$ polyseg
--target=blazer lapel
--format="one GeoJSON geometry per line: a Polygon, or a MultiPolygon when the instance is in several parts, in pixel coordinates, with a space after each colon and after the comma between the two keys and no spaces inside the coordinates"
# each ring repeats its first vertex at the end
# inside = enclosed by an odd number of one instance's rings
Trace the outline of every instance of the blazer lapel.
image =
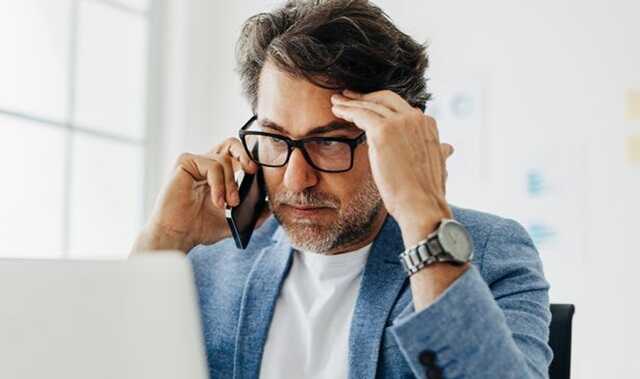
{"type": "Polygon", "coordinates": [[[399,227],[393,218],[388,216],[378,236],[373,244],[372,249],[364,270],[362,281],[352,320],[349,339],[349,377],[353,379],[360,378],[373,378],[376,370],[382,335],[390,311],[407,277],[398,259],[398,255],[404,250],[404,245],[399,227]]]}
{"type": "Polygon", "coordinates": [[[259,254],[248,277],[242,299],[235,346],[234,365],[234,378],[255,378],[259,377],[260,364],[264,347],[277,298],[283,281],[287,274],[291,264],[292,250],[285,232],[280,226],[273,237],[276,243],[263,249],[259,254]]]}

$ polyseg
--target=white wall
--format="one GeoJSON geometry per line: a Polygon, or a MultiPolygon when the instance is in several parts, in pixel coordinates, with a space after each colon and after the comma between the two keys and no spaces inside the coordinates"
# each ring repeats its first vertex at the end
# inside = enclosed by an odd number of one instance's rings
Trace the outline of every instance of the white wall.
{"type": "MultiPolygon", "coordinates": [[[[577,305],[574,327],[573,373],[575,378],[633,378],[640,370],[640,361],[634,358],[635,344],[640,338],[640,307],[637,300],[639,249],[634,238],[640,229],[636,216],[640,211],[640,165],[625,156],[625,137],[640,133],[640,121],[625,120],[625,91],[640,88],[639,1],[550,1],[525,2],[489,1],[379,1],[400,27],[419,40],[429,40],[432,65],[429,75],[436,98],[442,98],[455,87],[474,94],[482,107],[476,127],[482,132],[476,142],[460,140],[465,134],[443,121],[441,133],[477,150],[459,149],[452,167],[467,167],[478,172],[451,169],[450,200],[457,204],[498,213],[527,223],[539,219],[555,228],[556,238],[541,248],[553,302],[571,302],[577,305]],[[532,198],[526,193],[526,176],[529,168],[543,169],[549,189],[546,197],[532,198]]],[[[249,114],[234,70],[234,44],[243,21],[253,13],[270,8],[274,1],[224,2],[193,0],[168,2],[167,22],[172,31],[164,51],[169,63],[166,72],[166,96],[163,108],[166,134],[158,164],[165,175],[174,158],[182,151],[202,152],[234,133],[249,114]]]]}

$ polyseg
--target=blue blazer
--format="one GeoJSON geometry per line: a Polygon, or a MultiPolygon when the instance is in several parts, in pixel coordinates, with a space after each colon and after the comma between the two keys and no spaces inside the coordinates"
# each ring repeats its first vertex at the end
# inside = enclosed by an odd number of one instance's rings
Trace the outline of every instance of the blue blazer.
{"type": "MultiPolygon", "coordinates": [[[[350,329],[349,344],[349,377],[353,379],[374,378],[413,378],[436,377],[439,370],[444,378],[546,378],[552,353],[547,344],[550,319],[548,292],[549,286],[544,276],[540,257],[526,231],[514,221],[475,211],[453,207],[454,217],[468,229],[474,243],[474,255],[471,267],[428,307],[418,312],[414,311],[408,279],[397,257],[405,249],[398,223],[389,215],[374,243],[365,267],[350,329]]],[[[263,226],[255,231],[247,250],[237,250],[231,238],[209,246],[199,245],[187,254],[193,265],[199,297],[206,349],[211,378],[258,378],[263,350],[279,291],[291,264],[292,248],[282,227],[272,216],[263,226]]]]}

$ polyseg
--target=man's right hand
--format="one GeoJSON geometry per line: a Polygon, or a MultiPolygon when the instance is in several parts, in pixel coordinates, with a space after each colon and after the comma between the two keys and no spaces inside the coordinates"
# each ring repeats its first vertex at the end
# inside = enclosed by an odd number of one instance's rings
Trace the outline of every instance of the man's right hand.
{"type": "MultiPolygon", "coordinates": [[[[234,173],[241,170],[254,175],[258,169],[256,163],[252,161],[243,147],[241,141],[235,138],[230,138],[204,155],[182,154],[177,160],[173,174],[169,182],[162,191],[155,204],[150,220],[138,237],[133,248],[133,253],[155,250],[179,250],[185,253],[198,244],[211,244],[230,236],[230,231],[225,218],[225,205],[235,206],[239,204],[238,186],[235,181],[234,173]]],[[[258,226],[268,218],[269,212],[265,211],[258,221],[258,226]]]]}

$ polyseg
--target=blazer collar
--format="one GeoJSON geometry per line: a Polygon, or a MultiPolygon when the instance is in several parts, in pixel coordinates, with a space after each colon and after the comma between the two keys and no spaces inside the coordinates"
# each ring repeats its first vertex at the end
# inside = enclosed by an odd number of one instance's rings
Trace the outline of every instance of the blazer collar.
{"type": "Polygon", "coordinates": [[[374,242],[367,263],[366,263],[350,329],[349,344],[349,378],[374,378],[377,365],[383,332],[392,307],[402,288],[408,278],[399,261],[398,256],[404,249],[404,244],[399,226],[391,216],[387,216],[382,228],[374,242]]]}
{"type": "Polygon", "coordinates": [[[248,276],[244,291],[242,296],[240,312],[235,344],[234,367],[234,378],[258,378],[262,355],[278,294],[291,265],[292,249],[286,234],[282,227],[278,227],[273,237],[274,243],[261,250],[248,276]]]}

